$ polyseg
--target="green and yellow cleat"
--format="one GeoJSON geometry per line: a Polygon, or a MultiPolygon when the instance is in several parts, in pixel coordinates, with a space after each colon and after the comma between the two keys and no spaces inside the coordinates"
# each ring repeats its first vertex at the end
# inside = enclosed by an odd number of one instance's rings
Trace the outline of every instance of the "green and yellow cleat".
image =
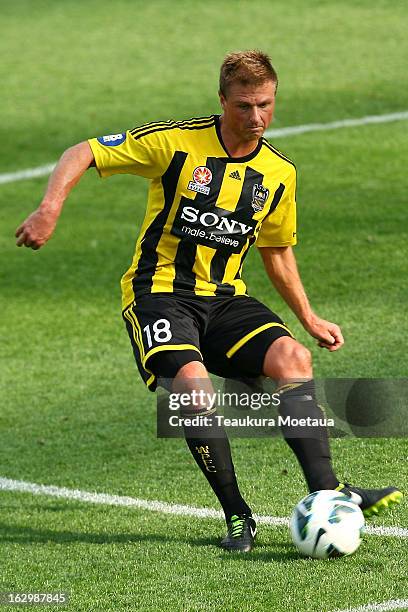
{"type": "Polygon", "coordinates": [[[365,489],[354,487],[347,483],[340,483],[335,489],[349,496],[351,500],[359,506],[363,512],[364,516],[368,518],[380,514],[381,512],[395,504],[400,503],[403,497],[403,493],[394,487],[389,487],[381,489],[365,489]]]}
{"type": "Polygon", "coordinates": [[[221,542],[221,547],[231,552],[250,552],[253,547],[256,534],[256,522],[251,516],[243,515],[233,515],[228,523],[228,532],[225,538],[221,542]]]}

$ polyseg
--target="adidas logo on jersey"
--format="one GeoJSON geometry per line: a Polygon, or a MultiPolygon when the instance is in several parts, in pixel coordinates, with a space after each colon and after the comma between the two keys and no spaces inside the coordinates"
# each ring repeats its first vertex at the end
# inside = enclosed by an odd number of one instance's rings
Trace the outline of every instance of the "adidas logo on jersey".
{"type": "Polygon", "coordinates": [[[241,180],[241,177],[238,171],[234,171],[229,174],[230,179],[231,178],[235,178],[233,179],[241,180]]]}

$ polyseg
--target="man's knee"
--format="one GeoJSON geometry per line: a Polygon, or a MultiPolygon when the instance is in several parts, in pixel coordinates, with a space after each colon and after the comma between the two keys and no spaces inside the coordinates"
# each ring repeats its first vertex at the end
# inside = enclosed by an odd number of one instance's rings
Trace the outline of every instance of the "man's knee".
{"type": "Polygon", "coordinates": [[[201,361],[191,361],[183,365],[179,368],[176,374],[175,379],[179,380],[184,380],[187,382],[188,379],[192,379],[194,380],[206,377],[207,379],[208,375],[207,369],[201,361]]]}
{"type": "Polygon", "coordinates": [[[312,356],[310,350],[305,347],[300,343],[296,343],[291,353],[291,359],[294,364],[298,367],[308,369],[306,368],[311,368],[312,364],[312,356]]]}
{"type": "Polygon", "coordinates": [[[157,377],[159,386],[171,392],[174,390],[175,384],[182,392],[185,388],[186,392],[194,388],[194,380],[202,379],[208,376],[207,371],[201,360],[201,356],[199,352],[191,349],[185,350],[169,350],[161,351],[152,356],[147,362],[146,367],[157,377]]]}
{"type": "MultiPolygon", "coordinates": [[[[152,356],[151,356],[146,365],[158,378],[174,379],[184,367],[190,366],[192,364],[203,365],[201,361],[201,356],[198,351],[191,349],[184,350],[168,350],[160,351],[152,356]]],[[[191,369],[191,376],[195,375],[191,369]]]]}
{"type": "Polygon", "coordinates": [[[208,372],[205,366],[202,362],[197,360],[198,361],[191,361],[183,365],[177,372],[173,381],[173,389],[178,391],[183,390],[186,392],[203,389],[203,390],[207,391],[212,388],[208,372]]]}
{"type": "Polygon", "coordinates": [[[312,376],[312,359],[311,352],[305,347],[294,339],[287,337],[282,337],[273,342],[266,354],[264,362],[264,374],[269,377],[276,379],[303,377],[307,378],[312,376]]]}
{"type": "Polygon", "coordinates": [[[207,415],[215,411],[211,407],[211,403],[209,399],[213,396],[214,392],[207,370],[203,363],[199,361],[192,361],[181,367],[172,383],[172,393],[181,393],[187,396],[190,395],[190,401],[185,404],[181,410],[181,414],[189,416],[196,414],[202,414],[207,415]]]}

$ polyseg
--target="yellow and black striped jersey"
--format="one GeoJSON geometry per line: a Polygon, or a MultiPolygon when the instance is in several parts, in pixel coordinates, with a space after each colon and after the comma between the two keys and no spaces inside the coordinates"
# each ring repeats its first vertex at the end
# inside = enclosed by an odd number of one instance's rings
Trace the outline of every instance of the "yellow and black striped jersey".
{"type": "Polygon", "coordinates": [[[137,242],[132,264],[122,279],[123,309],[144,293],[171,292],[189,292],[203,296],[226,295],[246,295],[246,287],[241,277],[243,262],[250,246],[255,243],[258,247],[296,245],[296,206],[295,199],[296,171],[293,163],[262,138],[253,152],[245,157],[231,159],[222,141],[219,115],[187,120],[150,123],[125,132],[89,140],[100,176],[105,177],[118,173],[131,173],[151,179],[146,213],[137,242]]]}

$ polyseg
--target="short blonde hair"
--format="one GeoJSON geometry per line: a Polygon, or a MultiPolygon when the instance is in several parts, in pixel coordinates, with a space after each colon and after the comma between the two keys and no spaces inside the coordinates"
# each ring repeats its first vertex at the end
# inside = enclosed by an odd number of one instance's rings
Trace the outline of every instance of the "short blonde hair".
{"type": "Polygon", "coordinates": [[[227,55],[222,63],[220,71],[219,89],[220,93],[226,96],[229,87],[233,82],[237,82],[243,85],[261,85],[267,81],[271,81],[275,83],[277,88],[278,80],[277,74],[271,63],[270,57],[261,51],[257,50],[247,50],[249,51],[234,52],[227,55]]]}

